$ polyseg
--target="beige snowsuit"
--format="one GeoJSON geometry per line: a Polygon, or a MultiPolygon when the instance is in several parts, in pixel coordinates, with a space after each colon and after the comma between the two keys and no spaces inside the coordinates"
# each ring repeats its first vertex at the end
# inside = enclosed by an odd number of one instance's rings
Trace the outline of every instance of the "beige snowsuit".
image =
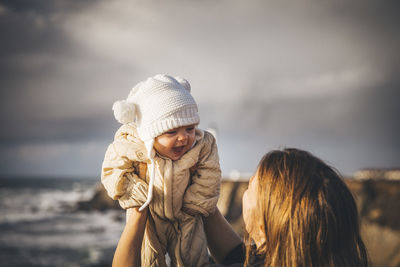
{"type": "MultiPolygon", "coordinates": [[[[166,266],[165,255],[168,251],[172,266],[204,266],[208,264],[207,244],[201,216],[207,216],[215,210],[219,195],[221,174],[217,149],[214,137],[209,133],[196,128],[195,145],[178,160],[174,161],[156,154],[154,158],[155,166],[155,178],[153,192],[153,198],[149,206],[150,215],[146,225],[144,239],[142,245],[142,266],[166,266]],[[198,215],[192,216],[182,211],[182,208],[187,209],[198,215]]],[[[114,141],[107,149],[102,168],[102,182],[111,198],[118,199],[120,204],[124,209],[141,206],[146,200],[148,191],[149,173],[146,169],[146,165],[141,163],[151,164],[147,157],[144,143],[139,139],[134,126],[124,125],[117,131],[114,141]]]]}

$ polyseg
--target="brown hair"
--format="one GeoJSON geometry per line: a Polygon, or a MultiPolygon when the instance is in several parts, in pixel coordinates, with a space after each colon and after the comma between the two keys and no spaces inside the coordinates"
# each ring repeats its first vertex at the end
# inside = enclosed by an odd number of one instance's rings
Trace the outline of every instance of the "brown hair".
{"type": "MultiPolygon", "coordinates": [[[[261,221],[265,236],[265,242],[262,246],[257,248],[256,253],[261,261],[261,266],[353,266],[368,266],[366,250],[360,235],[359,221],[355,202],[351,193],[336,171],[325,163],[308,152],[296,149],[286,149],[282,151],[273,151],[265,155],[260,162],[257,170],[258,188],[257,202],[259,214],[257,219],[261,221]]],[[[246,266],[250,264],[250,246],[248,243],[247,248],[246,266]]]]}

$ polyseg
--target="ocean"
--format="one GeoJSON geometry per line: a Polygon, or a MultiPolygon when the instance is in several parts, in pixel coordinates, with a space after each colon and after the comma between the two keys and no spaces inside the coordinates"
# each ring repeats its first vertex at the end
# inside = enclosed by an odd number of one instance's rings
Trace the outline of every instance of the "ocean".
{"type": "Polygon", "coordinates": [[[87,179],[55,178],[30,178],[0,178],[0,266],[4,267],[51,266],[66,266],[70,267],[79,266],[111,266],[112,257],[124,225],[123,212],[116,210],[110,210],[105,212],[93,211],[77,211],[77,202],[90,199],[93,194],[95,185],[99,180],[87,179]]]}

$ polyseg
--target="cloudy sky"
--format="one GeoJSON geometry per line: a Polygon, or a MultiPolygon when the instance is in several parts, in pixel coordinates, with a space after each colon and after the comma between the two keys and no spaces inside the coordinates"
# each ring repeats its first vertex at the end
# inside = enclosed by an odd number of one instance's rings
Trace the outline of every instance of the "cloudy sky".
{"type": "Polygon", "coordinates": [[[84,1],[58,0],[0,0],[0,124],[0,175],[98,176],[105,150],[119,125],[114,119],[111,108],[114,101],[125,98],[136,83],[159,72],[185,77],[192,84],[192,93],[198,102],[201,119],[200,128],[216,127],[222,170],[227,174],[234,169],[244,172],[252,172],[263,154],[274,148],[296,147],[308,150],[335,166],[341,173],[348,174],[365,167],[400,167],[400,125],[399,121],[400,73],[400,25],[397,1],[320,1],[312,0],[290,1],[176,1],[88,0],[84,1]]]}

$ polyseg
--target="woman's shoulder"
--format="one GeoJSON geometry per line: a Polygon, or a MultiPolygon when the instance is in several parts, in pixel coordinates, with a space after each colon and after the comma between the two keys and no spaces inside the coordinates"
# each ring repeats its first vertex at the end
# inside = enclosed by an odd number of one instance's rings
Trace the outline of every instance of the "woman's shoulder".
{"type": "Polygon", "coordinates": [[[246,249],[244,244],[242,243],[240,243],[240,244],[233,248],[225,257],[222,263],[226,265],[226,266],[230,266],[234,264],[238,264],[239,263],[243,265],[246,255],[246,249]]]}
{"type": "Polygon", "coordinates": [[[228,265],[220,264],[214,264],[208,266],[210,267],[242,267],[244,266],[243,263],[235,263],[233,264],[228,265]]]}
{"type": "MultiPolygon", "coordinates": [[[[243,267],[246,260],[246,247],[243,242],[230,251],[221,264],[217,264],[211,265],[209,266],[216,267],[223,267],[221,266],[230,267],[243,267]]],[[[255,267],[260,266],[264,266],[262,257],[259,256],[255,254],[255,247],[251,245],[251,251],[249,257],[249,263],[250,265],[255,267]]]]}

